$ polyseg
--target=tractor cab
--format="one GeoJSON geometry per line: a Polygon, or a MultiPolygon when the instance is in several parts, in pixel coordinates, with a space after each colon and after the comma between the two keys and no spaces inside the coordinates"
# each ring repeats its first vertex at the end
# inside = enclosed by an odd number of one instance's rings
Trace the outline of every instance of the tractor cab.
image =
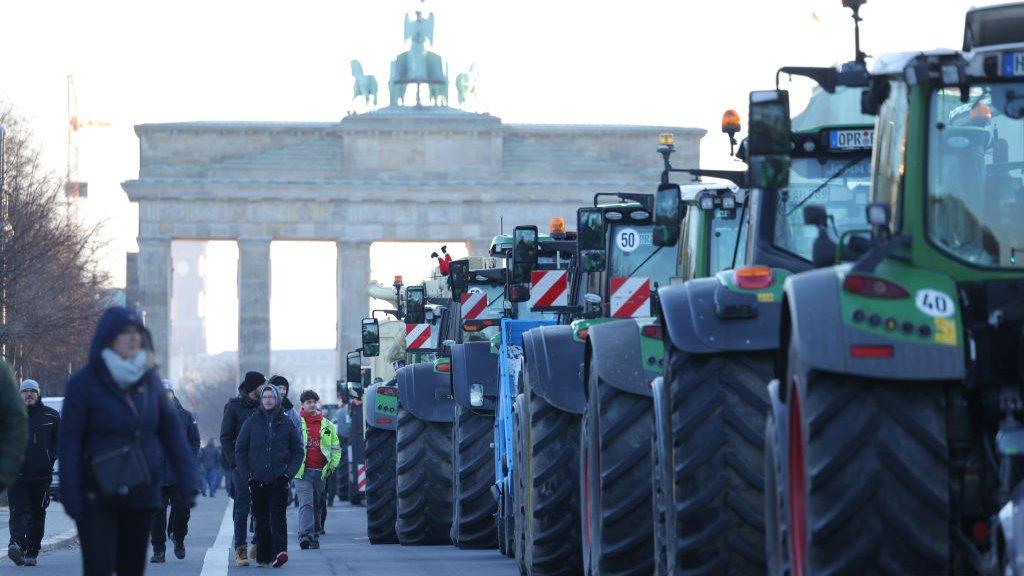
{"type": "Polygon", "coordinates": [[[963,49],[897,54],[877,58],[861,99],[862,112],[877,116],[870,184],[870,200],[863,208],[865,230],[861,246],[838,246],[835,266],[793,276],[786,286],[777,381],[772,384],[774,420],[783,424],[775,431],[789,464],[781,466],[785,498],[779,509],[807,513],[789,517],[790,532],[807,536],[787,542],[794,572],[825,571],[854,534],[863,541],[881,541],[889,534],[876,521],[889,512],[878,505],[867,506],[848,518],[847,526],[879,526],[869,531],[837,530],[827,535],[816,530],[838,510],[833,506],[803,506],[813,497],[830,503],[831,487],[801,466],[816,454],[837,453],[854,432],[822,425],[814,438],[802,438],[793,430],[844,393],[843,415],[861,413],[898,395],[906,401],[897,412],[881,412],[871,429],[912,431],[856,437],[862,454],[896,454],[878,466],[861,458],[816,460],[812,466],[829,470],[835,486],[847,485],[850,478],[879,477],[878,470],[915,470],[914,480],[881,481],[875,489],[902,503],[903,522],[919,527],[918,538],[941,545],[927,551],[880,545],[864,552],[881,565],[908,565],[929,573],[1021,573],[1024,536],[1024,460],[1024,398],[1024,266],[1019,259],[1024,245],[1024,15],[1024,2],[973,9],[967,14],[963,49]],[[925,492],[938,495],[925,506],[909,503],[925,492]]]}

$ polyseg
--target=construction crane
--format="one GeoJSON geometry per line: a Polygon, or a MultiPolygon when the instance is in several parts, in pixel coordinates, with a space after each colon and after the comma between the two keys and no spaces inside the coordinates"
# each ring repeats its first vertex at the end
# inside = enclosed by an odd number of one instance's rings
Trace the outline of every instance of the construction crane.
{"type": "Polygon", "coordinates": [[[65,188],[65,194],[68,201],[78,198],[86,198],[88,194],[88,183],[78,180],[78,134],[81,129],[87,127],[110,127],[110,123],[105,121],[89,120],[82,120],[78,114],[78,103],[74,77],[72,74],[67,74],[67,158],[65,188]]]}

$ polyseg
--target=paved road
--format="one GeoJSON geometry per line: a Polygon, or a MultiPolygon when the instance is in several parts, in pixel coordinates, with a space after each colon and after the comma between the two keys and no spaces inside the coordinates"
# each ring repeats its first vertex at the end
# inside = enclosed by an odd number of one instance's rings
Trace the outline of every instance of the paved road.
{"type": "MultiPolygon", "coordinates": [[[[458,573],[479,576],[512,576],[517,573],[513,561],[503,557],[496,551],[460,551],[451,546],[419,547],[403,547],[396,545],[372,546],[367,542],[365,508],[342,503],[329,508],[325,536],[321,537],[321,550],[299,550],[294,529],[297,522],[296,508],[289,507],[289,548],[290,560],[280,571],[284,573],[300,573],[304,575],[403,576],[420,576],[458,573]]],[[[184,561],[174,558],[169,545],[166,565],[148,565],[147,575],[214,576],[249,574],[251,570],[266,573],[256,567],[238,568],[228,561],[231,527],[227,507],[230,502],[223,494],[215,498],[202,498],[193,513],[189,534],[186,540],[187,555],[184,561]]],[[[15,568],[8,559],[0,560],[0,575],[55,574],[72,576],[81,572],[80,552],[76,547],[48,552],[40,556],[38,568],[15,568]]],[[[55,514],[60,512],[60,504],[54,503],[50,510],[55,514]]]]}

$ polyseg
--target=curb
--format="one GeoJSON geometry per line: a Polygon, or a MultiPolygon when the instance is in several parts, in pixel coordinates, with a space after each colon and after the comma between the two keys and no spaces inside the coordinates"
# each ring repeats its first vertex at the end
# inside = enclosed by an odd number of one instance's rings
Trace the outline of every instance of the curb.
{"type": "MultiPolygon", "coordinates": [[[[40,548],[40,553],[43,553],[72,546],[78,544],[79,540],[77,532],[77,529],[72,528],[60,534],[46,538],[42,542],[40,548]]],[[[0,561],[8,557],[6,546],[0,550],[0,561]]]]}

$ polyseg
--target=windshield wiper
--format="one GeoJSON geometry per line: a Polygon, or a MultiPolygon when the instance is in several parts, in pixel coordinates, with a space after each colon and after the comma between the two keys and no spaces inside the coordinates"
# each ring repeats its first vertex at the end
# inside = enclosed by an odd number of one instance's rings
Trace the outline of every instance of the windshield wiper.
{"type": "Polygon", "coordinates": [[[665,246],[659,246],[646,258],[635,268],[626,276],[628,277],[632,277],[634,273],[642,267],[661,250],[665,246]]]}
{"type": "Polygon", "coordinates": [[[832,181],[841,176],[848,170],[855,165],[870,157],[865,156],[860,156],[855,158],[844,165],[799,202],[791,209],[786,212],[787,217],[800,208],[814,196],[819,192],[829,185],[832,181]]]}

